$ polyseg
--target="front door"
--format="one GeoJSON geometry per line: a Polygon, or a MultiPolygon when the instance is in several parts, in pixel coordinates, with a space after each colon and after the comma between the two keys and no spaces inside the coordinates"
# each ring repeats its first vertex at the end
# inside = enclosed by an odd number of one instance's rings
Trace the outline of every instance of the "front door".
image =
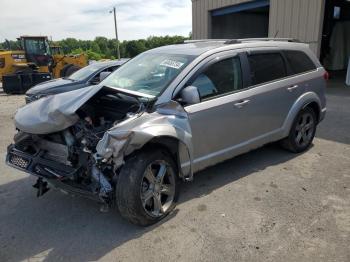
{"type": "Polygon", "coordinates": [[[232,55],[231,57],[217,58],[198,74],[189,84],[197,87],[201,98],[201,102],[197,104],[186,106],[185,108],[188,113],[192,132],[192,137],[194,153],[194,169],[195,171],[216,163],[227,158],[231,152],[231,147],[249,139],[246,130],[248,124],[244,113],[250,102],[242,91],[245,87],[242,74],[242,64],[239,55],[232,55]]]}

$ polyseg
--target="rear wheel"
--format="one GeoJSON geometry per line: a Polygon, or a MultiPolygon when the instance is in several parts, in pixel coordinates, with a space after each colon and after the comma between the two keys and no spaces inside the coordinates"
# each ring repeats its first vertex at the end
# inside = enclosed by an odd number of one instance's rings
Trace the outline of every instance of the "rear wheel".
{"type": "Polygon", "coordinates": [[[317,123],[316,115],[313,109],[309,107],[305,107],[307,108],[302,109],[299,113],[295,119],[291,129],[288,137],[284,139],[281,143],[284,148],[290,151],[295,153],[299,153],[304,151],[308,149],[311,145],[315,135],[317,123]]]}
{"type": "Polygon", "coordinates": [[[121,215],[132,223],[144,226],[154,224],[169,214],[174,208],[178,199],[178,180],[177,169],[175,163],[171,157],[166,151],[160,150],[154,151],[145,151],[137,154],[127,160],[119,175],[116,191],[116,202],[121,215]]]}

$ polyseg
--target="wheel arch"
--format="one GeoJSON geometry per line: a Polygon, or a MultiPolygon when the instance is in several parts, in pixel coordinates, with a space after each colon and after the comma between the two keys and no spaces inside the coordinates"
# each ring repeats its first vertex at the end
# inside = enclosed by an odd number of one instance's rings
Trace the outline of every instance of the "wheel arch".
{"type": "Polygon", "coordinates": [[[303,108],[307,108],[308,107],[312,109],[316,115],[317,122],[321,121],[320,120],[321,109],[319,104],[315,101],[311,102],[305,105],[303,108]]]}
{"type": "Polygon", "coordinates": [[[298,98],[295,102],[290,110],[286,119],[283,125],[283,135],[284,137],[288,136],[289,133],[295,118],[301,110],[307,107],[311,107],[314,111],[317,117],[317,120],[320,121],[321,110],[321,102],[317,94],[313,92],[307,92],[298,98]]]}
{"type": "Polygon", "coordinates": [[[162,135],[160,136],[156,136],[147,141],[143,146],[133,152],[132,154],[142,151],[146,149],[151,149],[158,148],[166,151],[172,157],[175,162],[177,166],[180,178],[184,179],[188,176],[191,176],[191,172],[190,168],[182,167],[182,163],[190,162],[190,156],[188,152],[187,147],[179,138],[167,135],[162,135]]]}

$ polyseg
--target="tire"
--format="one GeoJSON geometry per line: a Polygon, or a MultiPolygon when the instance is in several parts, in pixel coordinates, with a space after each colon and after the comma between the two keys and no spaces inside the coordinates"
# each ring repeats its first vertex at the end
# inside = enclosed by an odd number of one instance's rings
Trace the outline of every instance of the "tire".
{"type": "Polygon", "coordinates": [[[299,112],[294,121],[289,134],[288,137],[281,141],[282,147],[294,153],[300,153],[306,151],[311,145],[313,141],[316,132],[317,122],[316,115],[313,109],[309,107],[306,107],[299,112]]]}
{"type": "Polygon", "coordinates": [[[15,74],[22,74],[20,75],[25,74],[33,74],[34,72],[34,70],[32,68],[28,67],[24,68],[20,68],[16,69],[15,74]]]}
{"type": "Polygon", "coordinates": [[[71,64],[68,64],[64,65],[62,69],[60,71],[60,77],[66,77],[66,71],[72,66],[74,65],[71,64]]]}
{"type": "Polygon", "coordinates": [[[69,76],[80,69],[81,69],[81,67],[74,65],[71,66],[66,70],[65,75],[67,77],[69,76]]]}
{"type": "Polygon", "coordinates": [[[142,151],[129,158],[122,168],[117,181],[116,192],[116,201],[118,209],[122,217],[134,224],[145,226],[151,225],[159,221],[165,217],[175,208],[179,193],[177,166],[171,156],[164,150],[153,150],[142,151]]]}

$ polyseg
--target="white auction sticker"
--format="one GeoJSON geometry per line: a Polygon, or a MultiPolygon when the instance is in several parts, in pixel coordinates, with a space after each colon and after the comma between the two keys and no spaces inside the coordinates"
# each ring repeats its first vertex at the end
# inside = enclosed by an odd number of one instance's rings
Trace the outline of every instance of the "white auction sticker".
{"type": "Polygon", "coordinates": [[[164,60],[160,65],[173,68],[178,69],[180,69],[184,64],[184,63],[172,60],[166,59],[168,60],[164,60]]]}

